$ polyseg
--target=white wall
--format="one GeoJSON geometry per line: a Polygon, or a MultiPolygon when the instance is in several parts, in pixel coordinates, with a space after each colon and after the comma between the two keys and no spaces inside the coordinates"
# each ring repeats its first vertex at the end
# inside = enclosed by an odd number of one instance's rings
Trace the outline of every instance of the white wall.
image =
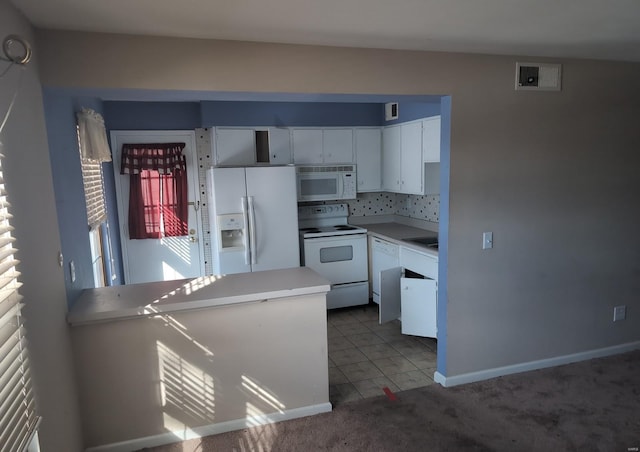
{"type": "Polygon", "coordinates": [[[329,410],[329,394],[325,292],[189,311],[177,311],[150,317],[110,321],[73,327],[72,337],[80,384],[83,430],[87,448],[130,441],[131,450],[176,441],[186,432],[193,430],[203,434],[239,429],[261,417],[274,419],[293,418],[329,410]]]}
{"type": "Polygon", "coordinates": [[[636,168],[640,167],[640,129],[636,123],[640,113],[640,64],[568,60],[546,60],[563,64],[563,87],[561,92],[515,92],[514,87],[515,62],[537,58],[284,45],[40,31],[43,84],[87,88],[378,94],[447,94],[452,96],[448,257],[447,344],[444,374],[451,376],[640,341],[640,257],[640,205],[635,198],[640,189],[636,168]],[[611,320],[614,305],[627,304],[627,320],[614,324],[611,320]],[[494,250],[481,251],[481,232],[494,231],[494,250]]]}
{"type": "MultiPolygon", "coordinates": [[[[81,439],[77,398],[70,345],[69,328],[66,323],[66,296],[62,271],[57,262],[57,255],[60,245],[44,119],[40,84],[37,72],[38,49],[34,48],[34,58],[24,71],[14,67],[0,81],[0,118],[4,116],[22,74],[21,88],[10,118],[0,138],[4,144],[3,172],[14,217],[12,221],[22,276],[23,286],[21,290],[26,307],[24,311],[39,414],[43,416],[40,434],[42,452],[81,451],[81,439]]],[[[17,34],[34,44],[34,39],[30,25],[7,0],[0,0],[0,40],[9,34],[17,34]]],[[[5,62],[0,62],[0,73],[6,68],[5,62]]]]}

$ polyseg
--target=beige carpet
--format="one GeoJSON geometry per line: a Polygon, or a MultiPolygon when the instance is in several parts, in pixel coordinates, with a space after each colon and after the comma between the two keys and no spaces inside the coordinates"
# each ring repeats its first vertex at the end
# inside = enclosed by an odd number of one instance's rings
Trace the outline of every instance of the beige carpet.
{"type": "Polygon", "coordinates": [[[640,350],[624,354],[494,379],[447,389],[437,385],[397,393],[395,402],[383,396],[338,405],[329,413],[144,450],[157,452],[262,451],[528,451],[635,451],[640,447],[640,350]]]}

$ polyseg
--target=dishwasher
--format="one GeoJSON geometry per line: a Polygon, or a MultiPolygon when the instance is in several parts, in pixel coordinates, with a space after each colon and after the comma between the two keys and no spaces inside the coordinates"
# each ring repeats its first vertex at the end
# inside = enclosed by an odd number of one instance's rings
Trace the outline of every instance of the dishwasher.
{"type": "Polygon", "coordinates": [[[381,271],[399,267],[399,247],[397,244],[374,237],[373,236],[371,245],[372,257],[371,256],[372,274],[372,297],[374,302],[380,304],[380,291],[381,271]]]}

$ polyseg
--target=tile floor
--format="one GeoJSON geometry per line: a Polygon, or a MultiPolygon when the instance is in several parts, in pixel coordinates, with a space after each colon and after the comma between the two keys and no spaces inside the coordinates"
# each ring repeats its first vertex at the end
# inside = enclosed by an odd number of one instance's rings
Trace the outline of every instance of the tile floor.
{"type": "Polygon", "coordinates": [[[378,304],[370,303],[369,305],[338,309],[328,311],[328,338],[330,401],[335,405],[345,402],[384,394],[383,387],[395,392],[433,384],[433,377],[436,367],[436,339],[401,335],[400,322],[396,321],[381,325],[378,322],[378,304]]]}

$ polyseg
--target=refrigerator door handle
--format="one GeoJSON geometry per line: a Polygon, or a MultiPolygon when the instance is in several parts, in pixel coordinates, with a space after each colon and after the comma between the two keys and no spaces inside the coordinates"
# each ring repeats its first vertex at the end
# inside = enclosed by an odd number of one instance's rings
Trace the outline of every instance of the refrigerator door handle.
{"type": "Polygon", "coordinates": [[[241,200],[242,204],[242,208],[244,227],[243,242],[245,253],[244,251],[245,257],[245,265],[250,265],[250,247],[249,228],[249,224],[247,202],[247,197],[243,196],[241,200]]]}
{"type": "Polygon", "coordinates": [[[253,265],[257,263],[257,248],[256,227],[255,216],[254,201],[253,196],[249,196],[248,199],[249,223],[249,232],[251,252],[251,264],[253,265]]]}

